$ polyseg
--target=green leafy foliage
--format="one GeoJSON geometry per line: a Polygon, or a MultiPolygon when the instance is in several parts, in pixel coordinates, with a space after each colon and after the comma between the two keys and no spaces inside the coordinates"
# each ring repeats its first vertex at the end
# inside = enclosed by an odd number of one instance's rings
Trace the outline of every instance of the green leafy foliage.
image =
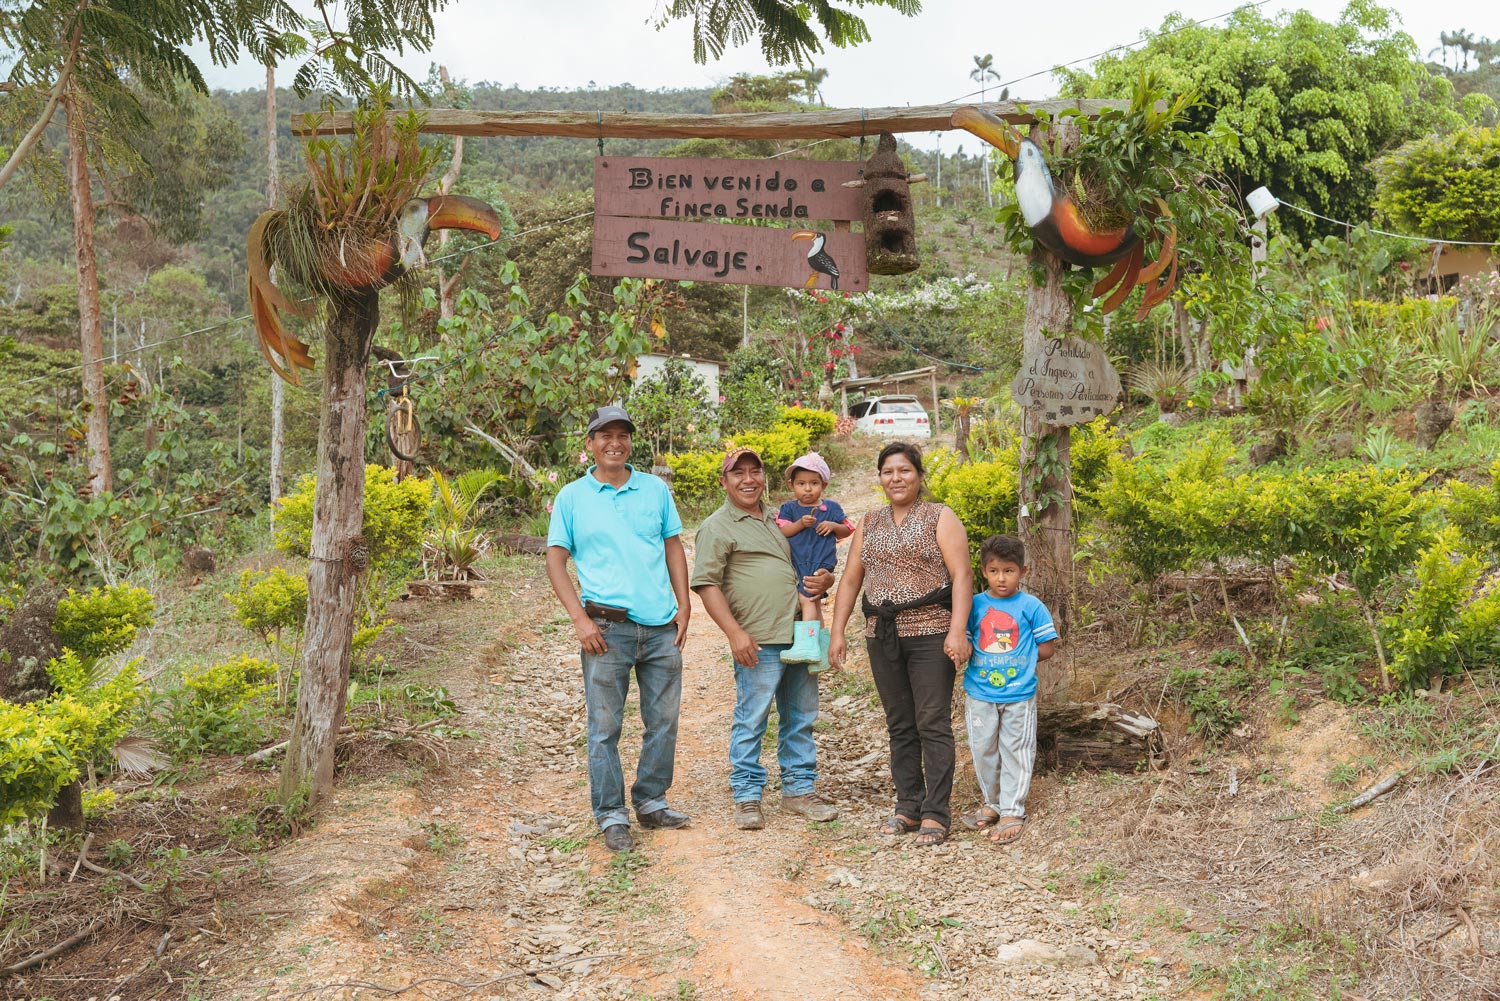
{"type": "Polygon", "coordinates": [[[778,423],[797,425],[807,428],[811,442],[832,434],[836,425],[837,416],[832,412],[796,406],[782,406],[778,423]]]}
{"type": "Polygon", "coordinates": [[[673,473],[673,489],[678,498],[689,503],[699,503],[713,498],[720,490],[721,460],[729,449],[740,446],[752,448],[760,455],[765,466],[769,485],[779,482],[792,462],[810,449],[811,434],[808,423],[780,422],[766,430],[748,431],[727,435],[718,449],[669,454],[665,458],[673,473]]]}
{"type": "Polygon", "coordinates": [[[53,626],[65,648],[74,651],[87,663],[127,649],[134,641],[138,630],[149,627],[154,621],[155,601],[145,589],[128,585],[111,585],[80,594],[70,590],[68,596],[59,601],[57,613],[53,626]]]}
{"type": "Polygon", "coordinates": [[[1448,499],[1444,509],[1448,522],[1459,529],[1463,539],[1469,546],[1486,551],[1493,557],[1500,556],[1500,458],[1489,467],[1489,484],[1478,486],[1454,479],[1447,484],[1448,499]]]}
{"type": "Polygon", "coordinates": [[[43,700],[20,706],[0,700],[0,826],[39,815],[52,806],[60,789],[77,778],[83,770],[101,762],[110,749],[129,731],[131,721],[147,694],[132,662],[107,675],[70,649],[47,666],[56,692],[43,700]]]}
{"type": "Polygon", "coordinates": [[[450,480],[434,468],[431,478],[436,491],[435,524],[430,540],[438,559],[437,575],[441,579],[468,579],[474,565],[489,548],[484,535],[476,523],[480,503],[488,490],[503,483],[507,477],[496,469],[476,469],[467,471],[450,480]]]}
{"type": "Polygon", "coordinates": [[[244,571],[241,575],[238,589],[225,595],[241,625],[259,635],[267,645],[279,640],[283,630],[300,631],[306,622],[308,598],[306,577],[292,574],[277,566],[265,571],[244,571]]]}
{"type": "Polygon", "coordinates": [[[266,696],[275,689],[276,667],[267,661],[243,655],[238,658],[186,673],[180,684],[166,690],[153,725],[160,742],[178,760],[193,758],[205,753],[242,753],[258,747],[265,739],[264,719],[268,709],[266,696]]]}
{"type": "MultiPolygon", "coordinates": [[[[425,528],[432,500],[432,487],[429,481],[412,477],[396,483],[395,470],[385,466],[367,465],[362,532],[369,551],[371,566],[378,567],[386,561],[415,557],[425,528]]],[[[316,484],[314,476],[304,476],[291,495],[281,500],[276,523],[276,546],[283,551],[306,559],[310,555],[313,503],[316,484]]]]}
{"type": "MultiPolygon", "coordinates": [[[[1221,21],[1196,25],[1190,15],[1171,14],[1142,47],[1102,58],[1087,71],[1066,71],[1063,90],[1069,97],[1128,98],[1143,73],[1157,73],[1171,91],[1201,94],[1202,102],[1186,109],[1188,131],[1234,133],[1238,142],[1217,144],[1203,150],[1209,169],[1226,176],[1232,190],[1246,192],[1265,184],[1281,199],[1339,219],[1368,219],[1375,182],[1366,166],[1382,152],[1420,134],[1445,132],[1463,124],[1450,83],[1423,67],[1413,41],[1390,9],[1362,0],[1349,6],[1335,24],[1325,22],[1302,10],[1268,17],[1255,8],[1240,8],[1221,21]]],[[[1303,238],[1334,228],[1296,213],[1279,212],[1274,223],[1303,238]]]]}
{"type": "Polygon", "coordinates": [[[1396,613],[1386,616],[1382,623],[1391,635],[1391,671],[1399,683],[1409,687],[1430,683],[1446,674],[1459,674],[1474,662],[1475,654],[1482,649],[1493,650],[1496,627],[1500,627],[1500,594],[1492,586],[1475,595],[1485,565],[1477,555],[1465,551],[1457,528],[1450,527],[1440,531],[1419,557],[1413,575],[1413,582],[1396,613]]]}
{"type": "Polygon", "coordinates": [[[1398,230],[1451,240],[1488,241],[1500,234],[1500,131],[1490,128],[1469,127],[1441,135],[1430,135],[1414,140],[1375,163],[1377,182],[1376,207],[1398,230]]]}
{"type": "Polygon", "coordinates": [[[971,550],[976,551],[985,538],[992,534],[1016,534],[1019,499],[1018,452],[1003,453],[991,460],[960,463],[956,454],[946,449],[937,449],[927,456],[928,473],[925,484],[934,499],[948,506],[960,520],[967,532],[971,550]]]}
{"type": "Polygon", "coordinates": [[[640,464],[647,464],[655,455],[673,452],[690,451],[708,447],[717,436],[718,422],[703,379],[680,358],[672,357],[648,378],[638,381],[630,392],[626,405],[637,427],[633,458],[640,464]]]}

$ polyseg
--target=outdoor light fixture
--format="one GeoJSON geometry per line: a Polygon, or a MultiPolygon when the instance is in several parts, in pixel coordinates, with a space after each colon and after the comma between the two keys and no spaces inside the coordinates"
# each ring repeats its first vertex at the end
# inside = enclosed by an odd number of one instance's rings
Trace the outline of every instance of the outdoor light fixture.
{"type": "Polygon", "coordinates": [[[1265,186],[1261,186],[1249,193],[1246,199],[1247,204],[1257,220],[1263,219],[1280,205],[1279,201],[1265,186]]]}

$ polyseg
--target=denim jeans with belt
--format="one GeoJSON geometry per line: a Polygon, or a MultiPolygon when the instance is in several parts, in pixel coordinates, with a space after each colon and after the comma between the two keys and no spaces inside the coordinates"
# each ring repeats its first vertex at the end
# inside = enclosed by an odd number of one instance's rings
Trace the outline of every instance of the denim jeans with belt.
{"type": "Polygon", "coordinates": [[[768,773],[760,763],[762,744],[772,703],[776,705],[779,719],[777,755],[783,796],[801,796],[812,792],[816,778],[816,753],[812,726],[818,715],[819,693],[817,676],[809,672],[806,664],[784,664],[779,657],[789,644],[762,645],[754,668],[735,663],[736,697],[730,741],[731,789],[735,802],[760,801],[768,773]]]}
{"type": "Polygon", "coordinates": [[[595,618],[608,649],[602,654],[581,653],[587,720],[587,741],[591,807],[599,828],[629,823],[618,744],[632,668],[637,676],[644,733],[631,799],[638,816],[667,807],[666,794],[672,783],[681,696],[682,656],[675,644],[675,623],[652,627],[630,621],[616,622],[595,618]]]}

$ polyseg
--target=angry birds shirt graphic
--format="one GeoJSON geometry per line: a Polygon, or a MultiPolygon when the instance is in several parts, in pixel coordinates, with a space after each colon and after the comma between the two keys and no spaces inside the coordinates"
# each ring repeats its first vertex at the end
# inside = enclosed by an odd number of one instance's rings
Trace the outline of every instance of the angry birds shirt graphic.
{"type": "Polygon", "coordinates": [[[1017,648],[1019,637],[1019,628],[1014,618],[1000,608],[993,607],[985,612],[979,623],[978,636],[973,646],[984,653],[997,654],[1009,653],[1017,648]]]}
{"type": "Polygon", "coordinates": [[[965,692],[971,697],[981,701],[997,703],[1019,702],[1034,697],[1036,686],[1037,644],[1057,638],[1056,629],[1044,603],[1023,591],[1002,600],[986,592],[975,595],[968,626],[973,652],[964,677],[965,692]]]}

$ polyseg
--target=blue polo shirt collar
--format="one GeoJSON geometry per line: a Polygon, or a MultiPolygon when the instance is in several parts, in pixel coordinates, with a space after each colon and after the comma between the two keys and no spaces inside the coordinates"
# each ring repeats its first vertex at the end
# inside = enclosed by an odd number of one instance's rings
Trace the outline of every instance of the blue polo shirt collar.
{"type": "Polygon", "coordinates": [[[626,468],[630,471],[630,475],[625,484],[617,488],[610,484],[603,481],[594,475],[598,464],[593,464],[588,467],[585,474],[588,484],[593,487],[596,493],[600,493],[607,489],[613,489],[620,491],[638,489],[637,478],[640,474],[631,463],[627,463],[626,468]]]}

